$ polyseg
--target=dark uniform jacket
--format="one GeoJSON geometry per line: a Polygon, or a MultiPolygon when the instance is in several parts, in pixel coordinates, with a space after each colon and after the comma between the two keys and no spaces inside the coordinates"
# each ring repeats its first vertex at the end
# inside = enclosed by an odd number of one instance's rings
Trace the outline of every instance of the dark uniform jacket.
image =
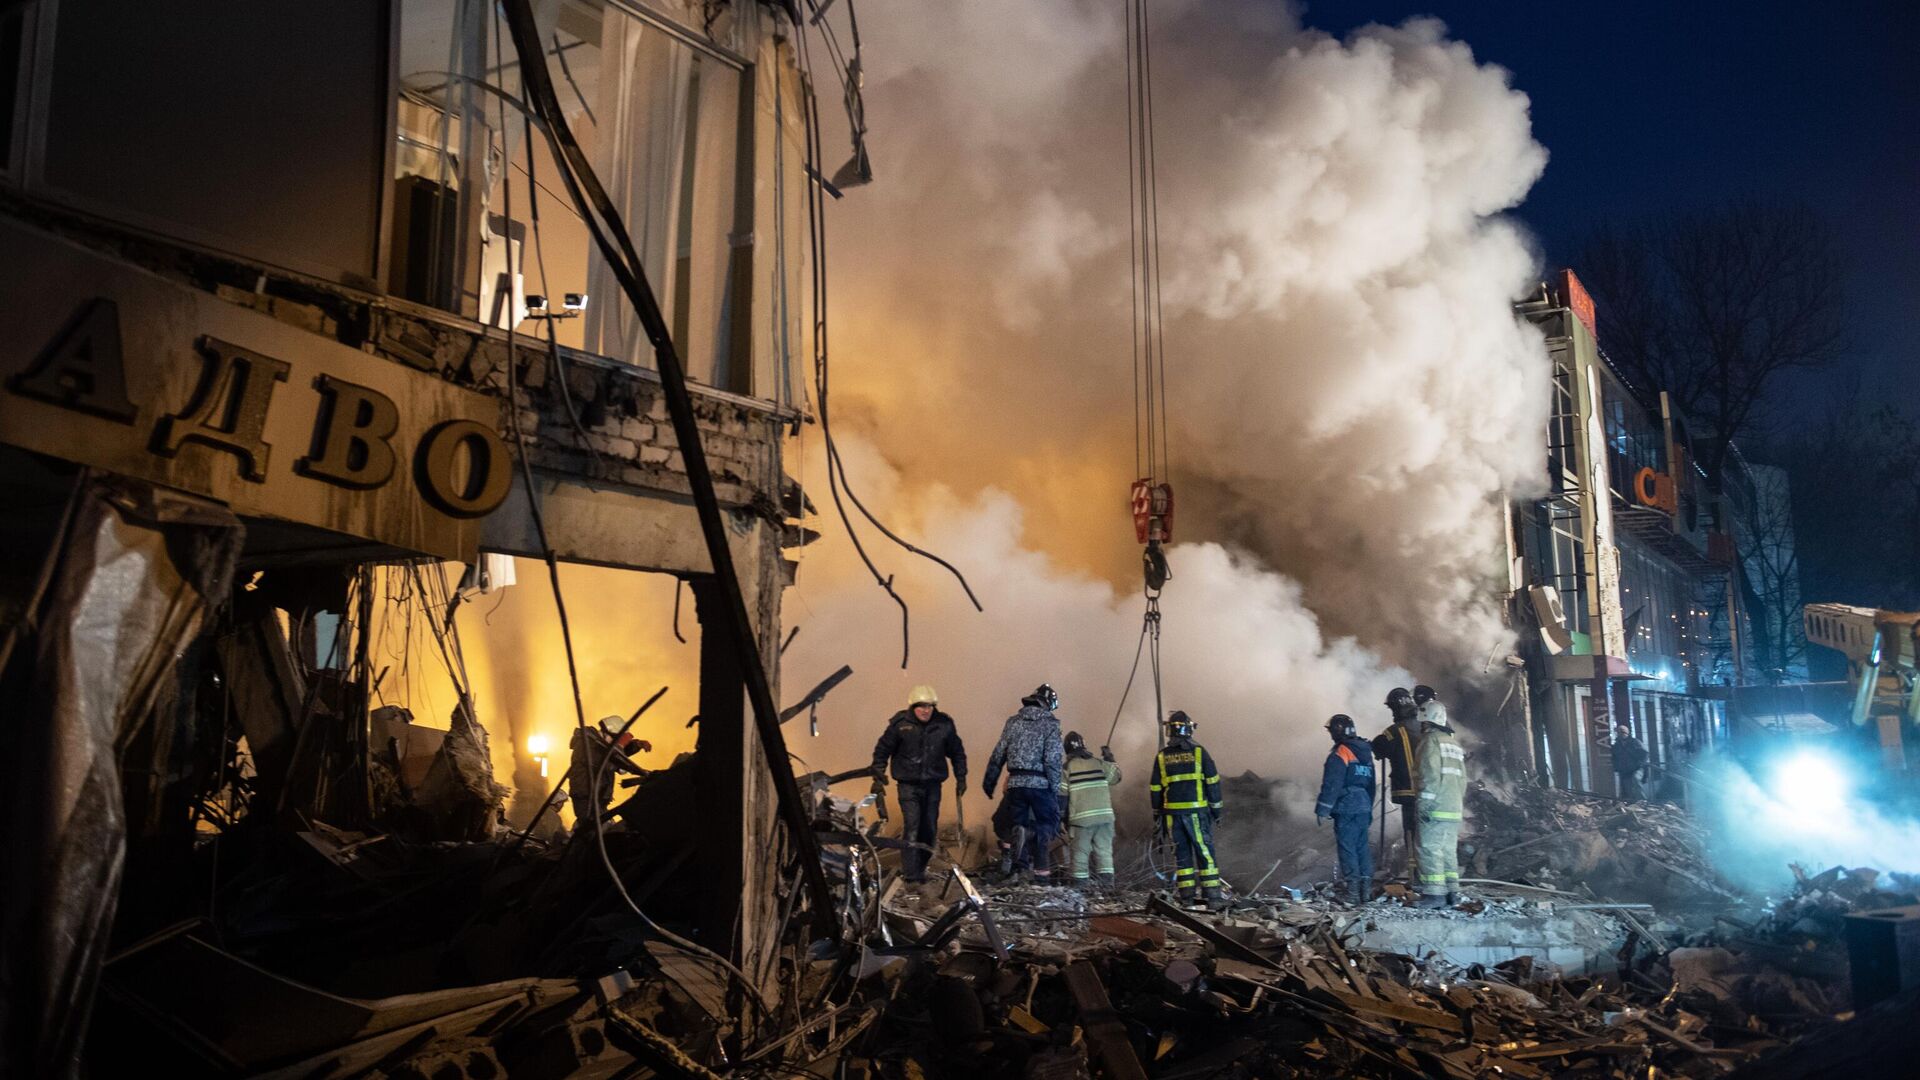
{"type": "Polygon", "coordinates": [[[950,716],[936,709],[930,720],[923,724],[914,718],[910,710],[903,710],[895,714],[875,746],[871,769],[876,778],[886,774],[890,761],[893,780],[904,783],[939,783],[948,777],[948,760],[952,762],[952,773],[963,781],[967,774],[967,762],[963,743],[950,716]]]}
{"type": "Polygon", "coordinates": [[[1387,763],[1391,770],[1390,798],[1395,804],[1410,805],[1416,801],[1417,787],[1414,769],[1414,751],[1418,738],[1411,726],[1395,722],[1371,742],[1373,758],[1387,763]]]}
{"type": "Polygon", "coordinates": [[[1212,756],[1201,746],[1184,737],[1176,737],[1157,755],[1149,786],[1152,808],[1155,813],[1187,813],[1204,809],[1217,814],[1223,805],[1219,772],[1212,756]]]}
{"type": "Polygon", "coordinates": [[[1338,742],[1329,754],[1323,769],[1323,781],[1315,809],[1316,816],[1370,814],[1375,790],[1374,759],[1369,744],[1355,737],[1338,742]]]}
{"type": "Polygon", "coordinates": [[[1624,738],[1616,738],[1612,746],[1612,769],[1618,776],[1637,773],[1649,764],[1650,755],[1647,749],[1636,737],[1628,736],[1624,738]]]}

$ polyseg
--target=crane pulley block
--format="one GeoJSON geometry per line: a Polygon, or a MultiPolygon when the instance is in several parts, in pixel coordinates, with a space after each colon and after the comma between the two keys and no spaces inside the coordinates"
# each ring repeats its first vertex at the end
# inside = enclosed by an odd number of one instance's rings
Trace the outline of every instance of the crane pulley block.
{"type": "Polygon", "coordinates": [[[1131,510],[1135,527],[1137,542],[1144,544],[1155,542],[1171,544],[1174,513],[1174,499],[1171,485],[1167,483],[1154,483],[1149,477],[1134,481],[1131,491],[1131,510]]]}

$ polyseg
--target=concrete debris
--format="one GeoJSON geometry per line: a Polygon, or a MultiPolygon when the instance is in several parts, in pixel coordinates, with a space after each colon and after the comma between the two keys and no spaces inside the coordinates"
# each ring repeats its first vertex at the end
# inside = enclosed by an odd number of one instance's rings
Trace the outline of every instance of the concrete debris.
{"type": "Polygon", "coordinates": [[[1560,889],[1580,887],[1613,900],[1671,905],[1718,905],[1740,894],[1713,871],[1704,828],[1677,806],[1659,803],[1628,803],[1570,790],[1542,788],[1536,785],[1473,783],[1467,793],[1468,830],[1461,843],[1462,865],[1471,876],[1560,889]]]}
{"type": "MultiPolygon", "coordinates": [[[[1532,844],[1528,863],[1489,850],[1485,865],[1526,881],[1470,881],[1468,899],[1453,909],[1415,910],[1401,888],[1354,905],[1324,882],[1234,898],[1212,910],[1185,908],[1164,894],[1149,850],[1110,887],[1074,888],[991,878],[987,845],[950,828],[937,842],[930,882],[909,884],[898,873],[904,842],[880,831],[865,800],[839,797],[835,785],[866,784],[866,770],[804,777],[823,865],[836,898],[836,935],[816,934],[795,873],[777,882],[777,966],[751,985],[716,962],[699,939],[698,855],[675,815],[697,778],[697,753],[653,774],[609,814],[605,834],[450,841],[313,819],[282,841],[271,830],[235,831],[210,914],[159,929],[106,964],[91,1059],[105,1072],[170,1066],[195,1075],[530,1077],[637,1075],[1059,1078],[1625,1076],[1722,1077],[1838,1024],[1848,1005],[1843,986],[1799,967],[1843,950],[1845,916],[1902,902],[1912,881],[1837,868],[1801,878],[1794,895],[1718,933],[1690,932],[1656,903],[1546,885],[1581,867],[1608,881],[1606,861],[1581,862],[1596,836],[1616,860],[1660,860],[1704,881],[1692,826],[1672,810],[1510,795],[1515,813],[1481,811],[1473,843],[1543,827],[1573,835],[1532,844]]],[[[417,805],[450,748],[408,748],[404,717],[383,716],[394,728],[393,776],[417,805]]],[[[1668,877],[1661,896],[1698,897],[1668,877]]]]}

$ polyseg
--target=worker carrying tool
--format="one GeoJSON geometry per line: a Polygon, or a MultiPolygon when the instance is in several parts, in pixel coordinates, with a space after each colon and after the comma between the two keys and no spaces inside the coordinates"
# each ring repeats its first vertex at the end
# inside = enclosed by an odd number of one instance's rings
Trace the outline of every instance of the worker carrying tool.
{"type": "Polygon", "coordinates": [[[1017,869],[1029,870],[1037,884],[1051,884],[1049,847],[1057,832],[1060,818],[1056,792],[1062,782],[1065,755],[1058,721],[1054,714],[1060,697],[1050,685],[1043,684],[1022,699],[1022,708],[1008,719],[987,764],[982,790],[992,798],[1003,768],[1007,774],[1005,798],[1012,824],[1012,835],[1001,843],[1001,876],[1010,878],[1017,869]]]}
{"type": "Polygon", "coordinates": [[[629,759],[629,753],[652,751],[650,743],[635,738],[626,729],[628,718],[616,715],[603,718],[594,727],[577,727],[571,739],[567,786],[577,828],[588,826],[611,802],[618,772],[642,777],[646,773],[629,759]]]}
{"type": "Polygon", "coordinates": [[[1455,738],[1445,706],[1428,686],[1415,688],[1421,734],[1417,745],[1415,768],[1419,814],[1417,841],[1417,908],[1437,908],[1457,905],[1461,899],[1459,887],[1458,839],[1463,816],[1465,781],[1465,755],[1455,738]]]}
{"type": "Polygon", "coordinates": [[[892,716],[875,746],[872,760],[873,792],[877,800],[884,800],[889,767],[896,785],[904,840],[915,845],[902,851],[902,877],[909,883],[924,882],[931,851],[937,840],[941,792],[951,763],[957,798],[963,796],[967,788],[967,762],[963,742],[951,717],[938,709],[937,694],[931,685],[919,685],[910,692],[908,706],[892,716]]]}
{"type": "MultiPolygon", "coordinates": [[[[1376,761],[1385,762],[1390,775],[1388,790],[1390,800],[1398,808],[1403,837],[1400,872],[1411,888],[1413,881],[1418,814],[1416,781],[1414,768],[1415,748],[1418,738],[1417,709],[1410,691],[1403,687],[1395,687],[1384,700],[1392,718],[1388,727],[1372,741],[1371,748],[1376,761]]],[[[1383,820],[1381,857],[1385,857],[1385,824],[1383,820]]]]}
{"type": "Polygon", "coordinates": [[[1165,828],[1174,841],[1176,855],[1175,898],[1191,902],[1196,896],[1211,905],[1221,900],[1221,880],[1213,849],[1213,827],[1223,812],[1219,772],[1214,759],[1192,737],[1197,725],[1184,711],[1176,710],[1166,720],[1167,744],[1156,756],[1149,792],[1157,827],[1165,828]]]}
{"type": "Polygon", "coordinates": [[[1331,818],[1335,831],[1340,876],[1353,903],[1362,905],[1370,899],[1373,867],[1368,834],[1371,823],[1375,783],[1374,758],[1369,744],[1358,737],[1354,721],[1346,714],[1335,714],[1325,726],[1335,745],[1324,763],[1322,784],[1315,808],[1316,819],[1323,823],[1331,818]]]}
{"type": "Polygon", "coordinates": [[[1072,878],[1077,887],[1087,888],[1096,878],[1101,886],[1111,888],[1115,882],[1113,851],[1115,817],[1112,805],[1111,788],[1121,782],[1122,775],[1109,746],[1102,746],[1098,759],[1087,749],[1084,738],[1077,732],[1070,732],[1064,740],[1065,762],[1063,781],[1056,794],[1067,806],[1067,822],[1070,832],[1070,854],[1072,878]]]}

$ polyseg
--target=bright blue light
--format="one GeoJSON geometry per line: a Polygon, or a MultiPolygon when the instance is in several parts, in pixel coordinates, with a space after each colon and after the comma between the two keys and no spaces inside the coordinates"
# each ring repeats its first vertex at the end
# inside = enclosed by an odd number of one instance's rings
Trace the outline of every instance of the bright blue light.
{"type": "Polygon", "coordinates": [[[1802,750],[1775,763],[1770,772],[1772,793],[1785,809],[1798,813],[1812,815],[1831,815],[1844,810],[1851,787],[1847,771],[1842,764],[1826,754],[1809,750],[1802,750]]]}

